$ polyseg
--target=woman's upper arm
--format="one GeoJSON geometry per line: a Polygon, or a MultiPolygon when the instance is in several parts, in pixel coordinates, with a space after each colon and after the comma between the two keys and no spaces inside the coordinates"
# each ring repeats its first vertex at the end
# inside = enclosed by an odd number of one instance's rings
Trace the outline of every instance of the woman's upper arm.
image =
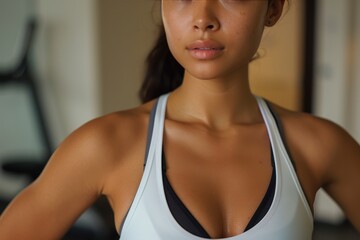
{"type": "Polygon", "coordinates": [[[303,186],[307,186],[308,191],[312,204],[315,197],[316,191],[322,188],[335,200],[344,211],[347,217],[360,233],[360,209],[359,205],[360,199],[360,146],[344,129],[332,122],[324,119],[301,113],[289,113],[283,110],[284,125],[290,145],[292,151],[298,159],[298,174],[302,173],[301,178],[303,186]]]}
{"type": "Polygon", "coordinates": [[[344,211],[347,217],[360,233],[360,209],[359,205],[360,201],[360,146],[350,135],[338,127],[335,131],[334,139],[336,140],[333,145],[333,149],[329,150],[331,154],[330,159],[331,159],[328,170],[329,182],[323,187],[341,207],[344,211]]]}
{"type": "Polygon", "coordinates": [[[19,194],[9,205],[0,218],[0,239],[59,239],[67,230],[84,210],[92,204],[101,193],[103,184],[105,180],[109,166],[107,162],[104,161],[109,153],[106,149],[107,131],[100,130],[96,123],[89,123],[82,127],[67,138],[55,152],[42,173],[39,178],[19,194]]]}

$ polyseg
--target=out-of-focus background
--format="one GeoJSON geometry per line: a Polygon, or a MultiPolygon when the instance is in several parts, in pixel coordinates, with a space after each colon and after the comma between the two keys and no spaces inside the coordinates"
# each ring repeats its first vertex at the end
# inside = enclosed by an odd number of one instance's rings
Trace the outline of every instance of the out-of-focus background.
{"type": "MultiPolygon", "coordinates": [[[[0,213],[12,198],[35,178],[53,150],[70,133],[88,120],[107,113],[136,106],[139,102],[137,95],[144,69],[144,60],[155,39],[160,10],[156,0],[0,0],[0,213]]],[[[254,92],[290,109],[305,111],[331,119],[348,130],[355,139],[360,140],[360,0],[292,0],[280,22],[275,27],[266,29],[260,49],[261,58],[251,63],[251,83],[254,92]]],[[[322,191],[317,197],[314,239],[360,239],[343,215],[341,211],[322,191]]],[[[105,199],[101,199],[80,218],[64,239],[116,239],[111,212],[105,199]]]]}

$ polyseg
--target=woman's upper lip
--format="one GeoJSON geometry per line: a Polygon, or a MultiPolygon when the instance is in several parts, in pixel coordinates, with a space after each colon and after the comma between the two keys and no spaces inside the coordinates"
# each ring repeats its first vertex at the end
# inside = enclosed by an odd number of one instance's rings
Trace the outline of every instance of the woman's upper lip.
{"type": "Polygon", "coordinates": [[[220,50],[224,49],[224,46],[223,46],[219,43],[213,40],[196,40],[196,41],[188,45],[187,45],[186,49],[189,50],[220,50]]]}

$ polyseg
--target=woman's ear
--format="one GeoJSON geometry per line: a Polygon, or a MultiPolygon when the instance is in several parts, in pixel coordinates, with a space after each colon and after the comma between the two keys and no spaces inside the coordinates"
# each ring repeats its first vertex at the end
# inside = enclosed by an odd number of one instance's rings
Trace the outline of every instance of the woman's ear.
{"type": "Polygon", "coordinates": [[[276,24],[277,22],[280,18],[282,14],[283,9],[285,2],[285,0],[269,0],[269,4],[267,14],[265,21],[265,26],[270,27],[276,24]]]}

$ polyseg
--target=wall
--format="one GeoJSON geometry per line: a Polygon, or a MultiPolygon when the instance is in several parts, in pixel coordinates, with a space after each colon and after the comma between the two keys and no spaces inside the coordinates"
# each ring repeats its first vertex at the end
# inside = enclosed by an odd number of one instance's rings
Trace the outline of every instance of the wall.
{"type": "Polygon", "coordinates": [[[4,69],[13,66],[17,61],[22,48],[24,31],[25,25],[27,19],[34,14],[34,7],[33,1],[29,0],[0,0],[0,54],[0,69],[4,69]]]}
{"type": "Polygon", "coordinates": [[[74,1],[70,0],[36,0],[36,6],[40,25],[39,26],[36,53],[36,62],[38,75],[41,82],[42,91],[55,141],[56,145],[67,135],[85,122],[97,116],[100,112],[99,95],[98,53],[97,42],[97,23],[96,0],[78,0],[74,1]]]}
{"type": "Polygon", "coordinates": [[[75,2],[68,0],[61,1],[53,0],[36,0],[38,12],[41,23],[39,34],[37,53],[37,64],[39,75],[42,81],[43,90],[56,142],[57,144],[72,131],[83,123],[97,116],[110,112],[133,107],[139,103],[137,95],[143,73],[144,62],[146,55],[153,43],[156,30],[154,15],[160,15],[159,8],[153,5],[155,1],[143,0],[131,1],[97,0],[79,0],[75,2]]]}
{"type": "MultiPolygon", "coordinates": [[[[15,64],[22,47],[25,23],[29,16],[36,15],[38,22],[32,58],[37,83],[50,127],[50,134],[57,146],[68,134],[85,122],[100,114],[100,83],[98,74],[97,37],[97,13],[95,0],[32,0],[0,0],[0,25],[1,29],[0,48],[0,69],[8,68],[15,64]]],[[[9,157],[24,157],[38,159],[42,152],[42,147],[36,127],[34,115],[31,109],[29,92],[21,86],[12,86],[0,88],[0,109],[1,113],[0,138],[0,160],[9,157]]],[[[0,180],[0,196],[12,196],[22,188],[26,182],[22,177],[1,173],[0,180]]]]}
{"type": "Polygon", "coordinates": [[[360,1],[356,0],[352,0],[351,10],[350,8],[352,18],[350,22],[351,29],[351,33],[349,41],[349,49],[348,47],[349,59],[350,85],[349,92],[350,90],[350,97],[348,103],[348,116],[347,121],[349,128],[350,133],[354,136],[356,140],[360,143],[360,94],[360,38],[360,1]]]}
{"type": "Polygon", "coordinates": [[[360,84],[359,64],[360,60],[360,5],[358,0],[344,0],[342,4],[338,5],[336,0],[319,0],[318,33],[316,71],[315,76],[316,80],[315,85],[315,114],[328,118],[342,126],[346,129],[360,142],[359,120],[360,118],[359,104],[360,84]]]}
{"type": "MultiPolygon", "coordinates": [[[[359,121],[360,123],[360,73],[359,69],[360,63],[360,4],[359,0],[343,0],[340,5],[337,0],[318,0],[318,7],[317,32],[318,36],[316,46],[315,88],[315,114],[331,120],[343,127],[359,142],[360,138],[359,121]]],[[[334,222],[338,222],[343,220],[343,215],[341,211],[333,201],[328,198],[324,192],[320,192],[317,197],[316,207],[318,219],[334,222]]]]}
{"type": "Polygon", "coordinates": [[[284,107],[295,110],[300,110],[301,106],[301,100],[302,90],[301,86],[303,53],[303,22],[304,0],[292,0],[290,6],[286,5],[283,16],[275,26],[265,29],[264,35],[259,50],[261,57],[250,64],[250,77],[252,89],[255,93],[265,97],[274,102],[284,107]]]}
{"type": "Polygon", "coordinates": [[[156,16],[160,16],[160,6],[155,4],[156,1],[146,0],[127,1],[101,0],[98,1],[99,27],[99,56],[101,87],[101,109],[102,113],[106,113],[132,107],[138,104],[139,100],[137,95],[143,74],[144,61],[149,50],[153,43],[156,32],[156,16]]]}
{"type": "MultiPolygon", "coordinates": [[[[13,159],[22,159],[27,160],[30,158],[36,158],[42,155],[43,150],[38,132],[34,113],[32,109],[30,92],[23,85],[9,84],[6,85],[0,84],[0,165],[13,159]]],[[[19,62],[22,51],[27,20],[34,14],[34,6],[33,1],[27,0],[0,0],[0,71],[5,71],[14,68],[19,62]]],[[[20,187],[27,183],[26,177],[21,177],[7,173],[0,168],[0,198],[9,198],[18,192],[20,187]]]]}
{"type": "MultiPolygon", "coordinates": [[[[159,8],[153,7],[154,1],[142,0],[133,1],[95,0],[32,0],[0,0],[1,11],[0,18],[0,28],[8,31],[0,39],[0,62],[0,68],[6,68],[14,64],[21,49],[26,19],[30,15],[36,15],[38,26],[33,54],[35,72],[43,104],[50,127],[50,133],[57,146],[66,136],[85,122],[105,113],[131,107],[139,103],[137,95],[142,76],[145,57],[152,44],[155,33],[154,15],[159,14],[159,8]]],[[[6,107],[12,111],[17,110],[16,117],[11,119],[12,114],[2,114],[2,136],[19,136],[13,141],[4,138],[0,140],[1,146],[0,154],[4,155],[10,152],[20,152],[37,156],[41,155],[40,141],[36,131],[28,102],[29,98],[23,90],[14,88],[4,93],[0,92],[1,106],[10,101],[18,108],[6,107]],[[4,125],[5,120],[11,125],[4,125]],[[22,142],[25,146],[19,149],[22,142]]],[[[7,176],[7,180],[1,180],[0,194],[13,196],[24,184],[24,180],[17,177],[7,176]]]]}

